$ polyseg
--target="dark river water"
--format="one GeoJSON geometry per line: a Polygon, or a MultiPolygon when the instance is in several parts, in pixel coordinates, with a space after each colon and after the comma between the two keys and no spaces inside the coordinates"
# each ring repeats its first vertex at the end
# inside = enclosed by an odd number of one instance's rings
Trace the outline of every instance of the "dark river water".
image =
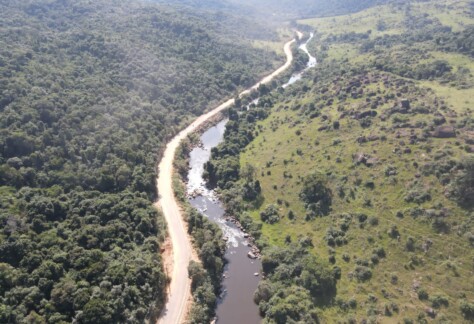
{"type": "Polygon", "coordinates": [[[228,262],[225,268],[223,283],[223,292],[218,302],[217,313],[217,322],[223,324],[260,323],[261,319],[257,306],[253,301],[253,294],[258,284],[261,266],[260,260],[251,260],[246,255],[250,251],[243,233],[232,223],[223,219],[224,209],[213,192],[205,188],[205,183],[202,177],[203,165],[210,157],[211,148],[217,146],[222,140],[227,120],[224,120],[207,130],[201,137],[203,146],[195,148],[190,155],[190,170],[188,176],[188,193],[193,193],[196,189],[202,194],[194,198],[189,199],[192,205],[219,225],[227,239],[227,248],[225,256],[228,262]]]}
{"type": "MultiPolygon", "coordinates": [[[[203,166],[210,158],[211,149],[219,144],[222,140],[227,120],[223,120],[215,126],[210,128],[201,135],[202,147],[195,147],[190,154],[190,167],[187,188],[188,194],[200,192],[195,198],[190,198],[190,203],[202,213],[219,225],[227,239],[227,248],[225,256],[227,260],[222,285],[223,292],[218,301],[217,311],[217,323],[224,324],[256,324],[262,322],[259,314],[257,305],[253,301],[253,294],[257,287],[261,274],[261,260],[248,258],[247,254],[250,250],[247,239],[244,237],[244,233],[231,222],[226,221],[224,217],[225,210],[213,191],[207,189],[202,175],[204,170],[203,166]]],[[[307,50],[306,46],[313,36],[312,33],[310,38],[303,44],[299,48],[307,53],[309,57],[307,69],[313,67],[317,64],[316,60],[307,50]]],[[[284,87],[288,86],[301,79],[303,71],[293,75],[284,87]]]]}

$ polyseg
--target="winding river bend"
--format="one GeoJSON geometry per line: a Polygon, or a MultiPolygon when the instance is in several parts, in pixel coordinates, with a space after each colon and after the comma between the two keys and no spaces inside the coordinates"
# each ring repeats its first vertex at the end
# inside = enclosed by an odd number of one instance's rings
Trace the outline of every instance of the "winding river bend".
{"type": "MultiPolygon", "coordinates": [[[[173,162],[176,151],[181,141],[187,136],[198,129],[201,125],[220,112],[228,108],[234,104],[234,99],[230,99],[217,107],[195,119],[193,123],[179,133],[167,144],[161,160],[158,165],[157,191],[159,195],[159,199],[155,202],[155,207],[161,210],[167,223],[172,255],[166,259],[170,266],[170,283],[167,296],[167,301],[158,319],[158,323],[171,324],[183,323],[186,319],[186,315],[191,303],[191,283],[187,270],[189,262],[193,258],[191,242],[186,230],[181,211],[173,191],[172,184],[173,162]]],[[[248,94],[253,90],[258,88],[261,84],[265,84],[271,81],[277,76],[290,67],[293,60],[291,46],[296,40],[291,40],[284,45],[284,51],[287,59],[284,65],[279,68],[269,75],[265,77],[252,87],[242,92],[240,95],[248,94]]]]}
{"type": "MultiPolygon", "coordinates": [[[[310,36],[306,42],[302,43],[299,47],[299,49],[306,53],[308,56],[308,62],[306,67],[304,70],[294,74],[290,77],[289,81],[281,87],[285,88],[292,84],[301,79],[303,75],[307,70],[316,66],[317,64],[317,59],[309,53],[308,49],[307,48],[308,43],[313,39],[314,35],[314,33],[310,33],[310,36]]],[[[299,34],[300,40],[303,34],[299,34]]]]}
{"type": "MultiPolygon", "coordinates": [[[[225,211],[214,192],[207,189],[202,175],[204,170],[203,165],[209,160],[212,148],[216,146],[222,141],[227,120],[223,120],[203,133],[201,137],[202,146],[194,148],[190,155],[190,167],[187,188],[188,194],[199,192],[197,196],[189,199],[191,204],[210,219],[219,225],[227,239],[227,248],[225,256],[228,262],[225,267],[223,282],[223,292],[218,301],[217,312],[217,323],[234,324],[256,324],[262,322],[259,314],[257,305],[253,301],[253,295],[260,279],[261,263],[259,259],[248,259],[247,254],[250,250],[246,236],[235,224],[225,219],[224,215],[225,211]]],[[[310,38],[298,48],[308,54],[309,60],[305,70],[294,74],[284,86],[286,87],[301,79],[304,71],[317,65],[317,60],[307,51],[307,45],[313,37],[312,32],[310,38]]]]}

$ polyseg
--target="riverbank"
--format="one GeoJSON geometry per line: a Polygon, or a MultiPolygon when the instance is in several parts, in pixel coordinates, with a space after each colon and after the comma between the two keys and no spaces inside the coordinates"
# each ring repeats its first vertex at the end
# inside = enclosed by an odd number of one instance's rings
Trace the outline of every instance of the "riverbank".
{"type": "Polygon", "coordinates": [[[253,244],[253,240],[249,234],[243,231],[243,226],[233,217],[225,214],[225,209],[214,190],[209,190],[203,177],[204,165],[210,158],[211,150],[223,141],[227,120],[223,120],[203,133],[200,137],[200,145],[194,148],[190,153],[189,163],[190,169],[186,179],[187,199],[192,206],[213,223],[218,225],[222,232],[222,237],[219,238],[226,247],[224,256],[225,264],[219,285],[219,296],[217,300],[216,317],[217,323],[236,324],[242,323],[257,324],[261,322],[261,318],[257,306],[253,301],[253,296],[259,281],[261,264],[258,258],[259,252],[253,244]]]}
{"type": "MultiPolygon", "coordinates": [[[[167,222],[173,250],[173,271],[171,275],[168,300],[162,312],[159,323],[181,323],[185,321],[186,316],[185,311],[188,307],[189,301],[191,294],[191,282],[188,276],[188,265],[191,260],[192,250],[191,243],[187,234],[181,211],[173,191],[173,161],[175,154],[180,142],[190,134],[195,131],[211,118],[220,112],[228,108],[234,104],[234,99],[230,99],[209,112],[200,116],[190,125],[174,137],[167,145],[163,157],[158,166],[157,188],[159,195],[159,199],[155,206],[161,209],[167,222]]],[[[284,71],[291,65],[293,58],[291,46],[295,41],[295,38],[284,45],[284,49],[287,59],[285,64],[268,76],[264,78],[254,86],[242,92],[240,96],[247,94],[256,89],[262,84],[267,83],[284,71]]]]}

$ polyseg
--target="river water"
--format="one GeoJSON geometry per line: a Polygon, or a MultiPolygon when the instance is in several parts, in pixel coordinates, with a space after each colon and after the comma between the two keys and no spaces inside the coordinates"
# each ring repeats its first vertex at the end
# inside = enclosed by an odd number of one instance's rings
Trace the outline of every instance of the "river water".
{"type": "MultiPolygon", "coordinates": [[[[204,164],[209,160],[212,148],[218,145],[223,139],[227,120],[223,120],[203,133],[201,137],[202,146],[194,148],[190,154],[190,169],[188,175],[187,191],[190,196],[198,191],[199,195],[189,199],[192,206],[196,208],[214,222],[218,224],[227,240],[227,248],[225,256],[227,260],[222,285],[223,292],[218,301],[217,310],[217,323],[226,324],[256,324],[262,322],[259,314],[257,305],[253,302],[253,294],[257,287],[261,274],[261,262],[257,259],[248,259],[247,254],[250,250],[247,239],[244,237],[244,233],[233,223],[224,219],[224,208],[213,191],[208,189],[203,178],[204,164]]],[[[316,60],[308,51],[306,45],[313,37],[312,32],[310,38],[303,44],[299,48],[308,54],[309,59],[307,67],[304,71],[292,75],[290,80],[282,87],[286,87],[300,80],[304,72],[317,64],[316,60]]]]}
{"type": "Polygon", "coordinates": [[[299,49],[303,51],[307,54],[309,59],[306,67],[304,70],[294,74],[290,77],[289,81],[281,87],[285,88],[292,84],[301,79],[303,75],[307,70],[316,66],[317,64],[317,59],[309,53],[308,49],[307,48],[307,44],[313,39],[314,35],[314,33],[310,33],[310,36],[307,41],[299,46],[299,49]]]}

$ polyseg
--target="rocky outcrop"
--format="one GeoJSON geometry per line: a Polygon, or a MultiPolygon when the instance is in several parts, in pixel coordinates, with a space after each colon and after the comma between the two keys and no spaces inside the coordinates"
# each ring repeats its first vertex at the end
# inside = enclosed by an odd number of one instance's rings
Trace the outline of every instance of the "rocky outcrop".
{"type": "Polygon", "coordinates": [[[438,138],[451,138],[456,137],[455,127],[447,125],[442,125],[444,126],[439,126],[435,128],[434,132],[432,132],[432,136],[438,138]]]}
{"type": "Polygon", "coordinates": [[[354,163],[358,164],[363,164],[367,166],[367,167],[371,167],[377,163],[378,161],[378,159],[367,154],[360,152],[358,153],[356,153],[352,156],[354,163]]]}

